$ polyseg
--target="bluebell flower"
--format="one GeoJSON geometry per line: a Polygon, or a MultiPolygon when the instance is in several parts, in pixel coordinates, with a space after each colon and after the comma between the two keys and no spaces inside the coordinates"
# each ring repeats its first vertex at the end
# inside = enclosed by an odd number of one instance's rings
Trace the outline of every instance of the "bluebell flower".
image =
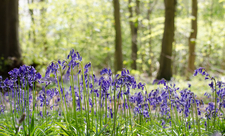
{"type": "Polygon", "coordinates": [[[41,110],[39,113],[39,116],[43,117],[43,112],[41,110]]]}
{"type": "Polygon", "coordinates": [[[149,118],[149,114],[147,110],[143,110],[143,114],[145,118],[149,118]]]}
{"type": "Polygon", "coordinates": [[[212,89],[214,89],[214,85],[212,81],[209,85],[212,89]]]}
{"type": "Polygon", "coordinates": [[[145,83],[143,84],[140,82],[138,85],[138,89],[140,89],[144,90],[145,83]]]}
{"type": "Polygon", "coordinates": [[[90,67],[91,67],[91,62],[90,62],[86,64],[84,68],[87,69],[90,67]]]}
{"type": "Polygon", "coordinates": [[[109,69],[105,68],[100,71],[100,75],[108,74],[108,70],[109,69]]]}
{"type": "Polygon", "coordinates": [[[191,84],[188,84],[188,88],[192,87],[191,86],[191,84]]]}
{"type": "Polygon", "coordinates": [[[118,86],[119,85],[122,85],[123,83],[123,79],[121,78],[120,77],[117,81],[118,86]]]}
{"type": "Polygon", "coordinates": [[[205,68],[201,67],[197,69],[196,68],[194,75],[195,76],[199,73],[203,75],[206,75],[205,70],[205,68]],[[203,72],[204,72],[204,73],[203,74],[203,72]]]}
{"type": "Polygon", "coordinates": [[[165,122],[162,118],[161,122],[162,120],[161,126],[162,124],[163,128],[166,128],[165,123],[165,122]]]}
{"type": "Polygon", "coordinates": [[[197,111],[198,115],[201,115],[201,112],[199,108],[197,108],[197,111]]]}
{"type": "Polygon", "coordinates": [[[135,106],[133,110],[135,115],[139,114],[140,112],[139,108],[136,106],[135,106]]]}
{"type": "Polygon", "coordinates": [[[158,85],[163,84],[165,87],[166,85],[166,81],[163,79],[159,80],[155,79],[153,82],[153,86],[156,82],[158,85]]]}
{"type": "Polygon", "coordinates": [[[141,92],[139,92],[136,96],[136,100],[134,100],[138,103],[136,104],[141,104],[144,100],[144,98],[141,92]]]}
{"type": "Polygon", "coordinates": [[[110,114],[111,120],[113,117],[113,113],[111,108],[110,110],[110,114]]]}

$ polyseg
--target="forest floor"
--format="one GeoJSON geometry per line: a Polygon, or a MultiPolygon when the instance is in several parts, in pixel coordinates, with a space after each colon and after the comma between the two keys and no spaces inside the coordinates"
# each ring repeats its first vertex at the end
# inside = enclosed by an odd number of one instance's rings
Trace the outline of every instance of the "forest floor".
{"type": "MultiPolygon", "coordinates": [[[[212,92],[210,87],[209,86],[210,82],[211,84],[211,80],[205,80],[203,76],[201,75],[199,75],[195,77],[194,76],[189,80],[187,80],[182,77],[178,76],[174,76],[174,78],[169,82],[168,83],[176,84],[176,88],[177,87],[181,88],[179,90],[181,91],[183,89],[188,88],[188,85],[191,84],[191,86],[190,90],[195,93],[198,99],[201,99],[205,102],[203,103],[207,103],[211,101],[208,97],[204,95],[206,92],[210,94],[212,92]]],[[[144,83],[146,83],[146,87],[148,92],[149,92],[154,89],[161,88],[164,86],[162,85],[153,85],[154,78],[151,78],[144,74],[137,76],[135,76],[136,81],[144,83]]],[[[221,76],[219,77],[215,77],[217,81],[225,81],[225,76],[221,76]]]]}

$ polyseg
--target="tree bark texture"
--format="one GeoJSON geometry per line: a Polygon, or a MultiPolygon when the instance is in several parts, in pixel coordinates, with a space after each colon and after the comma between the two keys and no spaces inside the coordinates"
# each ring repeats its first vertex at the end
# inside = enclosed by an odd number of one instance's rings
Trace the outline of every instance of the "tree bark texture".
{"type": "Polygon", "coordinates": [[[157,75],[157,79],[161,79],[163,78],[167,80],[170,80],[172,76],[172,46],[174,39],[174,24],[175,14],[176,0],[164,0],[165,10],[165,17],[164,28],[164,32],[162,41],[162,45],[160,59],[160,67],[157,75]]]}
{"type": "Polygon", "coordinates": [[[8,46],[7,46],[9,41],[8,40],[9,37],[8,36],[8,10],[7,6],[9,2],[8,0],[1,0],[0,3],[0,21],[1,19],[0,24],[0,50],[1,62],[1,66],[3,62],[2,57],[4,57],[4,58],[8,56],[8,46]]]}
{"type": "Polygon", "coordinates": [[[18,29],[19,25],[18,16],[18,0],[1,0],[0,3],[0,49],[0,75],[3,75],[1,76],[6,77],[9,70],[13,69],[12,68],[20,66],[22,64],[21,57],[21,50],[19,44],[18,29]]]}
{"type": "MultiPolygon", "coordinates": [[[[33,43],[34,45],[36,42],[36,34],[35,29],[34,25],[35,27],[34,13],[34,9],[33,8],[29,8],[29,13],[31,17],[31,29],[29,33],[29,38],[33,43]]],[[[28,0],[28,4],[33,4],[34,2],[34,0],[28,0]]]]}
{"type": "MultiPolygon", "coordinates": [[[[149,0],[148,5],[149,5],[147,11],[147,15],[146,19],[148,19],[149,23],[148,22],[148,27],[147,29],[149,30],[149,34],[150,36],[152,32],[151,28],[152,30],[151,22],[150,24],[151,19],[151,15],[154,8],[157,3],[157,0],[154,1],[152,5],[152,3],[151,0],[149,0]]],[[[149,48],[149,57],[151,61],[151,64],[149,66],[149,71],[148,73],[150,77],[152,76],[153,68],[152,64],[153,60],[153,54],[152,56],[153,51],[152,50],[152,39],[153,38],[149,37],[149,42],[148,40],[149,48]]]]}
{"type": "Polygon", "coordinates": [[[113,0],[114,12],[115,28],[114,26],[115,30],[115,57],[114,62],[115,70],[115,74],[117,71],[121,71],[123,66],[122,50],[122,41],[121,30],[120,15],[120,9],[119,0],[113,0]]]}
{"type": "Polygon", "coordinates": [[[188,66],[188,72],[189,72],[193,73],[195,69],[195,64],[194,66],[196,56],[195,51],[196,42],[197,34],[197,10],[198,12],[197,0],[192,0],[192,15],[193,19],[191,21],[191,32],[188,40],[189,42],[189,51],[188,66]]]}
{"type": "MultiPolygon", "coordinates": [[[[46,14],[47,8],[42,7],[40,10],[41,19],[40,20],[40,25],[42,29],[41,32],[41,38],[44,49],[44,55],[47,56],[48,56],[47,49],[48,51],[47,40],[47,35],[46,37],[47,32],[46,29],[47,31],[46,22],[46,14]]],[[[43,3],[47,2],[47,0],[40,0],[41,3],[43,3]]]]}
{"type": "MultiPolygon", "coordinates": [[[[137,45],[138,29],[138,19],[139,18],[135,19],[135,21],[130,20],[129,23],[130,23],[131,33],[131,46],[132,44],[131,49],[132,49],[131,58],[132,61],[131,66],[132,69],[137,70],[137,62],[136,64],[137,57],[137,53],[138,49],[137,45]]],[[[130,5],[130,4],[132,0],[129,0],[128,7],[130,14],[130,18],[131,20],[134,16],[133,13],[133,9],[130,5]]],[[[136,0],[136,4],[135,8],[136,18],[139,14],[139,9],[140,1],[138,0],[136,0]]]]}

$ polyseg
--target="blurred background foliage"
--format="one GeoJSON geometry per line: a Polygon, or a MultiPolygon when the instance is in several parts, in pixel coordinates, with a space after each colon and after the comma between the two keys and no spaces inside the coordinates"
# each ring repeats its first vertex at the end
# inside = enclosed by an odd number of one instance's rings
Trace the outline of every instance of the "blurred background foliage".
{"type": "MultiPolygon", "coordinates": [[[[23,62],[28,65],[34,65],[42,73],[44,73],[46,66],[53,60],[64,58],[72,48],[79,52],[86,62],[91,61],[94,69],[99,70],[105,67],[114,69],[114,38],[115,36],[112,0],[19,0],[19,24],[20,22],[19,33],[20,43],[22,50],[23,62]]],[[[145,77],[151,77],[155,78],[159,67],[159,61],[161,48],[161,44],[164,26],[164,15],[165,9],[163,0],[140,0],[140,14],[131,18],[129,16],[128,6],[135,7],[135,2],[132,2],[128,5],[128,0],[120,0],[120,5],[123,55],[123,67],[130,69],[131,63],[131,38],[129,22],[138,20],[139,27],[137,43],[138,47],[137,58],[137,70],[131,71],[135,74],[145,73],[145,77]]],[[[198,0],[198,34],[196,44],[196,56],[195,67],[204,67],[215,74],[223,74],[225,66],[225,21],[225,0],[198,0]]],[[[183,77],[186,73],[188,58],[188,39],[191,29],[191,0],[177,0],[175,23],[175,34],[173,47],[172,68],[174,77],[183,77]]]]}

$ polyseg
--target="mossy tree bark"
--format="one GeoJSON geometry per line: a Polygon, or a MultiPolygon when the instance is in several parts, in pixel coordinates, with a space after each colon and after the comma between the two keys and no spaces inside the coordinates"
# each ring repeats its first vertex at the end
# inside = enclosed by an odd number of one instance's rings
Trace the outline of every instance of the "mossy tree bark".
{"type": "Polygon", "coordinates": [[[138,20],[139,10],[140,1],[138,0],[134,1],[136,2],[135,11],[135,15],[134,17],[133,11],[133,9],[131,5],[132,0],[129,0],[128,7],[130,15],[129,17],[130,19],[129,24],[130,22],[131,36],[131,50],[132,48],[131,59],[132,60],[131,67],[132,69],[137,70],[137,62],[136,64],[137,56],[138,47],[137,45],[138,29],[138,22],[139,24],[138,20]],[[137,19],[133,20],[134,18],[135,16],[136,18],[137,19]]]}
{"type": "MultiPolygon", "coordinates": [[[[31,30],[29,32],[29,38],[32,42],[32,44],[35,44],[36,42],[36,34],[35,29],[34,25],[35,27],[34,13],[34,9],[33,8],[29,8],[29,13],[31,17],[31,30]]],[[[28,0],[28,4],[33,4],[34,2],[34,0],[28,0]]]]}
{"type": "Polygon", "coordinates": [[[4,77],[8,76],[8,71],[12,69],[21,65],[22,65],[21,54],[21,50],[19,44],[18,29],[19,25],[18,16],[18,0],[1,0],[0,3],[0,49],[0,75],[4,77]]]}
{"type": "MultiPolygon", "coordinates": [[[[147,29],[148,29],[149,33],[150,36],[152,33],[152,26],[150,22],[151,22],[151,18],[152,12],[154,8],[157,3],[157,0],[154,0],[153,2],[150,0],[149,0],[148,5],[147,13],[147,17],[146,17],[148,20],[149,21],[147,29]]],[[[154,55],[153,57],[152,53],[153,55],[152,46],[152,39],[153,38],[149,37],[149,42],[148,40],[149,48],[149,57],[151,61],[150,66],[149,64],[149,69],[148,73],[150,77],[152,76],[153,68],[152,64],[153,60],[154,55]]]]}
{"type": "Polygon", "coordinates": [[[191,28],[191,32],[188,40],[189,42],[189,51],[188,66],[188,72],[189,72],[193,73],[195,69],[195,64],[194,66],[196,56],[195,49],[196,44],[197,32],[197,10],[198,12],[197,0],[192,0],[192,13],[191,28]]]}
{"type": "Polygon", "coordinates": [[[157,79],[161,79],[163,78],[167,80],[170,80],[172,76],[172,46],[174,39],[174,24],[175,14],[176,0],[164,0],[165,10],[165,17],[164,28],[164,32],[162,42],[161,52],[160,59],[160,67],[157,75],[157,79]]]}
{"type": "Polygon", "coordinates": [[[114,62],[115,74],[117,71],[121,71],[123,66],[122,48],[122,42],[121,29],[120,14],[120,7],[119,0],[113,0],[114,12],[115,28],[114,26],[115,30],[115,55],[114,62]]]}

